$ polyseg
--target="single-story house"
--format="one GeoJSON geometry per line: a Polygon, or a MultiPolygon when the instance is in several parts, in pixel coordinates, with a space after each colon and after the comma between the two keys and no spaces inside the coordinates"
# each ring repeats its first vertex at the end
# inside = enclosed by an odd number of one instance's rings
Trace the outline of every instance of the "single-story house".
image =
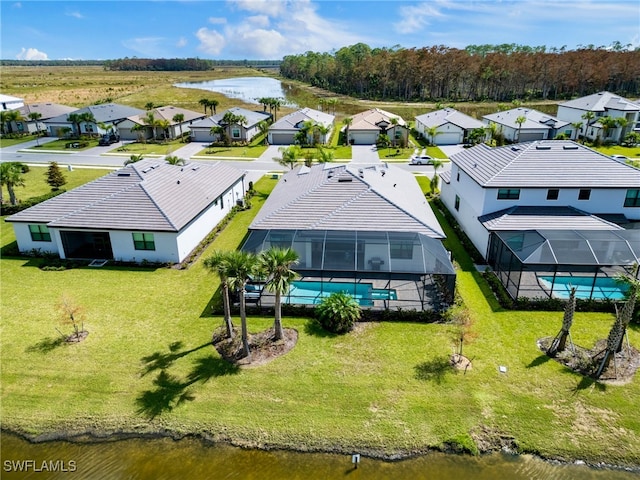
{"type": "MultiPolygon", "coordinates": [[[[575,142],[555,140],[531,142],[494,148],[481,144],[451,156],[451,170],[442,174],[441,199],[479,252],[498,275],[513,297],[554,295],[556,277],[587,277],[575,280],[594,286],[600,282],[609,283],[597,278],[611,277],[640,259],[640,171],[575,142]],[[550,290],[540,277],[546,282],[551,278],[550,290]]],[[[586,296],[599,297],[590,289],[586,296]]]]}
{"type": "Polygon", "coordinates": [[[45,132],[47,129],[43,121],[62,115],[67,115],[72,112],[78,110],[74,107],[52,103],[35,103],[33,104],[26,104],[19,108],[18,110],[22,119],[14,123],[14,131],[28,133],[45,132]],[[29,115],[33,113],[37,113],[42,116],[36,121],[30,120],[29,115]]]}
{"type": "Polygon", "coordinates": [[[130,116],[144,114],[144,110],[124,105],[110,103],[106,104],[93,105],[48,119],[43,122],[46,126],[50,136],[59,136],[61,129],[66,128],[75,129],[74,124],[68,120],[69,114],[74,114],[81,115],[87,113],[92,114],[96,122],[81,122],[79,126],[80,128],[80,134],[96,134],[100,135],[106,133],[106,130],[100,127],[100,123],[117,130],[118,124],[124,121],[130,116]]]}
{"type": "Polygon", "coordinates": [[[0,111],[14,110],[23,106],[24,104],[24,99],[17,97],[4,94],[0,94],[0,111]]]}
{"type": "Polygon", "coordinates": [[[181,135],[190,131],[190,126],[196,121],[205,118],[204,114],[181,108],[172,106],[164,106],[155,108],[145,113],[133,115],[118,123],[117,130],[122,140],[135,140],[142,136],[145,140],[154,137],[154,131],[161,140],[165,136],[169,139],[173,139],[181,135]],[[155,128],[144,121],[148,113],[152,113],[155,120],[167,121],[169,126],[163,133],[159,127],[155,128]],[[179,123],[172,119],[178,114],[183,115],[183,120],[179,123]],[[140,125],[144,127],[142,131],[130,130],[136,125],[140,125]]]}
{"type": "Polygon", "coordinates": [[[41,251],[57,254],[64,259],[111,259],[116,261],[177,263],[183,261],[192,251],[244,196],[246,189],[244,185],[245,173],[222,162],[190,163],[184,166],[172,165],[162,160],[147,159],[134,163],[89,183],[10,216],[5,220],[13,225],[20,252],[41,251]]]}
{"type": "Polygon", "coordinates": [[[486,125],[493,123],[498,125],[505,139],[511,142],[523,142],[537,140],[550,140],[555,138],[559,134],[565,134],[572,140],[577,138],[577,129],[570,122],[561,120],[550,115],[532,109],[521,107],[490,114],[483,116],[483,120],[486,125]],[[517,120],[524,118],[524,122],[518,124],[517,120]]]}
{"type": "Polygon", "coordinates": [[[264,121],[268,122],[271,118],[271,114],[260,111],[254,111],[238,107],[233,107],[225,111],[202,119],[195,122],[190,126],[191,134],[191,140],[201,142],[216,142],[221,140],[221,134],[211,132],[212,128],[217,127],[222,127],[231,141],[243,141],[250,142],[250,140],[260,133],[259,124],[264,121]],[[227,114],[231,114],[237,117],[243,117],[245,121],[241,124],[234,124],[230,125],[223,120],[227,114]]]}
{"type": "Polygon", "coordinates": [[[365,166],[348,166],[332,164],[301,166],[285,173],[249,227],[249,234],[242,248],[246,251],[259,252],[274,246],[294,248],[301,259],[294,269],[302,276],[285,300],[291,303],[314,304],[330,292],[343,290],[351,293],[366,307],[427,309],[451,302],[455,283],[455,272],[448,253],[442,243],[445,235],[413,175],[402,169],[384,164],[365,166]]]}
{"type": "Polygon", "coordinates": [[[640,126],[640,105],[620,96],[609,92],[603,91],[559,104],[557,112],[558,118],[571,123],[581,123],[580,135],[588,139],[593,140],[598,137],[604,140],[621,141],[627,134],[640,126]],[[614,128],[607,128],[606,135],[603,126],[598,120],[603,117],[610,117],[615,119],[622,118],[625,122],[624,126],[619,125],[614,128]],[[592,119],[583,118],[586,115],[593,115],[592,119]]]}
{"type": "Polygon", "coordinates": [[[486,124],[470,116],[451,108],[445,108],[436,111],[417,116],[415,119],[415,129],[424,137],[436,145],[451,145],[465,143],[468,141],[469,134],[475,129],[480,128],[484,129],[486,124]],[[427,132],[428,128],[437,127],[436,133],[432,139],[427,132]]]}
{"type": "Polygon", "coordinates": [[[307,123],[319,126],[319,128],[309,130],[307,137],[307,143],[314,143],[323,144],[327,143],[332,133],[335,116],[330,114],[309,108],[304,108],[286,115],[275,122],[269,127],[268,136],[268,142],[272,145],[290,145],[296,143],[296,136],[305,125],[307,123]]]}
{"type": "Polygon", "coordinates": [[[345,127],[345,133],[349,144],[356,145],[372,145],[376,143],[380,134],[386,134],[394,145],[407,145],[409,130],[404,119],[398,115],[376,108],[357,114],[350,118],[350,122],[345,127]]]}

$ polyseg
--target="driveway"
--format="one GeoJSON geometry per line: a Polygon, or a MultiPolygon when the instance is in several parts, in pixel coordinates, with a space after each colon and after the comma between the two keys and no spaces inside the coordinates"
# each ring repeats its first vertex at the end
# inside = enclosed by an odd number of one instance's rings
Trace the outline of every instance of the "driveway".
{"type": "Polygon", "coordinates": [[[452,157],[451,156],[464,150],[463,146],[462,144],[459,144],[455,145],[442,145],[438,146],[441,151],[448,157],[452,157]]]}
{"type": "Polygon", "coordinates": [[[380,163],[380,159],[375,145],[352,145],[352,157],[351,164],[371,164],[380,163]]]}

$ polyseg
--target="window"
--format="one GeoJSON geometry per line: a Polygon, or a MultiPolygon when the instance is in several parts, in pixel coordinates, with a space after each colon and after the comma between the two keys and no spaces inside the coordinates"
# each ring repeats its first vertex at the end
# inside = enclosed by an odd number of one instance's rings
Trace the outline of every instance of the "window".
{"type": "Polygon", "coordinates": [[[133,233],[134,248],[137,250],[155,250],[154,234],[150,233],[133,233]]]}
{"type": "Polygon", "coordinates": [[[397,129],[396,129],[394,133],[394,138],[397,140],[401,139],[402,135],[402,134],[401,130],[397,129]]]}
{"type": "Polygon", "coordinates": [[[413,255],[413,242],[409,241],[397,241],[399,242],[390,243],[390,258],[395,259],[412,259],[413,255]]]}
{"type": "Polygon", "coordinates": [[[579,191],[578,200],[589,200],[591,191],[590,189],[582,189],[579,191]]]}
{"type": "Polygon", "coordinates": [[[231,130],[232,136],[232,138],[240,138],[240,129],[238,128],[234,128],[231,130]]]}
{"type": "Polygon", "coordinates": [[[625,201],[624,203],[624,207],[640,207],[640,189],[628,189],[626,195],[625,201]]]}
{"type": "Polygon", "coordinates": [[[559,189],[548,189],[547,196],[547,200],[557,200],[559,196],[559,189]]]}
{"type": "Polygon", "coordinates": [[[459,182],[460,180],[460,173],[458,170],[456,177],[456,181],[459,182]]]}
{"type": "Polygon", "coordinates": [[[45,225],[29,225],[29,229],[31,236],[32,241],[51,242],[51,236],[47,226],[45,225]]]}
{"type": "Polygon", "coordinates": [[[500,200],[508,199],[512,200],[516,200],[519,199],[520,191],[520,189],[499,189],[498,192],[497,198],[500,200]]]}
{"type": "Polygon", "coordinates": [[[454,207],[456,211],[459,211],[460,203],[460,198],[457,194],[455,197],[455,202],[454,207]]]}

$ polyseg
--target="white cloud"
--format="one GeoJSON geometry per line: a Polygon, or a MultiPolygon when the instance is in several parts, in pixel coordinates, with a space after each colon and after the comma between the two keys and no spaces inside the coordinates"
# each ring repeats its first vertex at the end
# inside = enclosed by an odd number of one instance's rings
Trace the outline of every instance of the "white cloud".
{"type": "Polygon", "coordinates": [[[19,60],[49,60],[48,55],[45,53],[38,50],[34,48],[30,48],[26,49],[23,47],[20,53],[15,56],[19,60]]]}
{"type": "Polygon", "coordinates": [[[248,23],[250,23],[255,26],[258,27],[262,27],[264,28],[269,26],[270,24],[270,20],[268,16],[264,15],[254,15],[256,16],[251,16],[246,19],[248,23]]]}
{"type": "Polygon", "coordinates": [[[79,12],[75,11],[73,12],[68,12],[64,15],[79,19],[83,19],[85,17],[79,12]]]}
{"type": "Polygon", "coordinates": [[[438,10],[429,4],[425,2],[416,5],[402,6],[398,9],[401,20],[393,24],[394,30],[401,34],[405,34],[418,33],[422,31],[431,23],[431,19],[443,17],[443,14],[438,10]]]}
{"type": "Polygon", "coordinates": [[[181,48],[185,47],[188,43],[187,39],[184,37],[180,37],[180,38],[176,44],[176,47],[181,48]]]}
{"type": "Polygon", "coordinates": [[[292,6],[294,10],[299,2],[300,3],[307,0],[296,0],[292,1],[297,5],[292,5],[283,0],[228,0],[229,4],[238,8],[238,9],[260,14],[264,14],[272,17],[281,15],[287,11],[287,6],[292,6]]]}
{"type": "Polygon", "coordinates": [[[141,38],[126,39],[122,41],[122,45],[127,48],[145,56],[152,57],[163,57],[165,51],[162,45],[165,41],[165,39],[161,37],[139,37],[141,38]]]}
{"type": "Polygon", "coordinates": [[[15,8],[21,8],[22,6],[21,2],[17,2],[12,5],[15,8]]]}
{"type": "Polygon", "coordinates": [[[232,44],[232,51],[239,55],[246,55],[255,58],[268,59],[279,58],[283,49],[287,45],[288,41],[281,33],[275,30],[255,29],[248,29],[244,32],[239,32],[234,36],[234,40],[232,44]]]}
{"type": "Polygon", "coordinates": [[[225,24],[227,23],[227,19],[223,17],[209,17],[208,19],[208,23],[213,24],[225,24]]]}
{"type": "Polygon", "coordinates": [[[199,50],[211,55],[219,55],[226,43],[224,37],[219,32],[202,27],[195,34],[200,41],[199,50]]]}

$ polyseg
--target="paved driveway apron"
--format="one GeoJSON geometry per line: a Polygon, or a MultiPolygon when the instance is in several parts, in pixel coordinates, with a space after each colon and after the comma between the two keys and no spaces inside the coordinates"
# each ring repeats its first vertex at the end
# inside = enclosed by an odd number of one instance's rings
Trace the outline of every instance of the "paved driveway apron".
{"type": "Polygon", "coordinates": [[[375,145],[352,145],[352,157],[351,164],[369,164],[380,163],[380,159],[375,145]]]}

